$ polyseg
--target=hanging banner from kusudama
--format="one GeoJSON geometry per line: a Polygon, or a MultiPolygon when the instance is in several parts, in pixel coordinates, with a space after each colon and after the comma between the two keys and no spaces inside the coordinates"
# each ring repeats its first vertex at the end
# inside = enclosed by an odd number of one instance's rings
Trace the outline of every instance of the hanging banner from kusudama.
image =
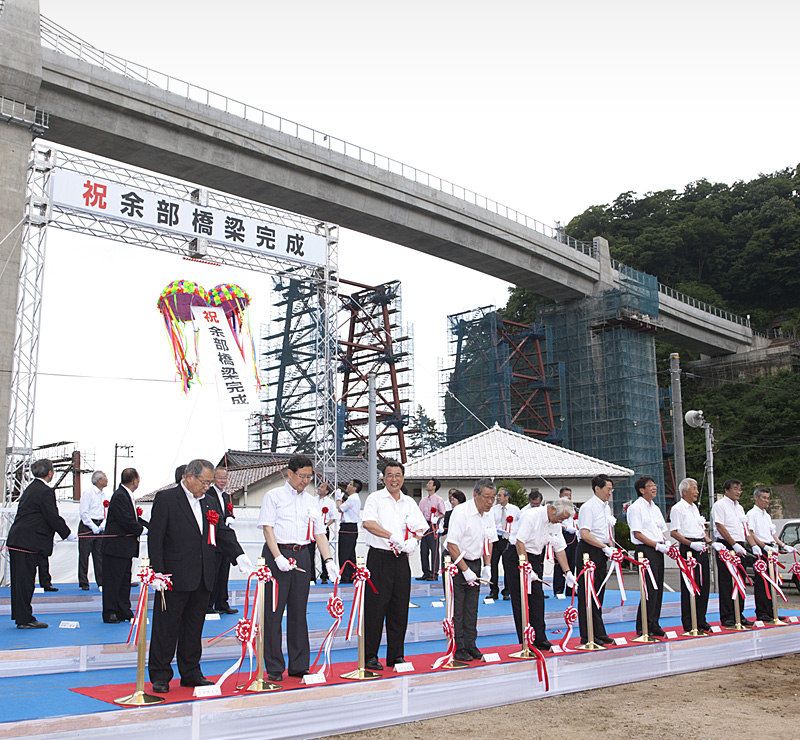
{"type": "Polygon", "coordinates": [[[194,328],[198,331],[197,342],[200,361],[201,377],[206,376],[213,369],[216,379],[222,411],[242,411],[255,410],[258,400],[254,385],[250,379],[243,357],[235,341],[222,308],[213,307],[192,306],[194,328]]]}
{"type": "Polygon", "coordinates": [[[146,190],[139,186],[126,185],[58,168],[51,175],[51,198],[53,205],[91,213],[100,218],[118,219],[194,238],[199,238],[226,245],[259,252],[278,258],[322,266],[326,264],[327,244],[326,237],[272,223],[146,190]]]}

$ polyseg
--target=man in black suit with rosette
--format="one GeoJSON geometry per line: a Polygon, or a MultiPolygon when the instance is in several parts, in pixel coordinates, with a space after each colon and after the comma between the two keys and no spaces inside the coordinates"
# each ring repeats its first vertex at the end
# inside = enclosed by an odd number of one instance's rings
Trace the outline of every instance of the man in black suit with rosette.
{"type": "Polygon", "coordinates": [[[148,666],[154,693],[167,693],[173,673],[171,662],[176,653],[181,686],[192,687],[213,684],[202,675],[200,664],[202,649],[202,633],[209,596],[215,582],[217,549],[221,549],[226,558],[236,562],[241,572],[248,575],[255,569],[238,542],[234,530],[222,523],[217,509],[205,495],[214,480],[214,466],[207,460],[198,459],[188,463],[181,484],[157,494],[152,510],[148,541],[151,566],[155,572],[171,576],[172,590],[163,591],[164,600],[155,598],[153,610],[153,624],[148,666]]]}

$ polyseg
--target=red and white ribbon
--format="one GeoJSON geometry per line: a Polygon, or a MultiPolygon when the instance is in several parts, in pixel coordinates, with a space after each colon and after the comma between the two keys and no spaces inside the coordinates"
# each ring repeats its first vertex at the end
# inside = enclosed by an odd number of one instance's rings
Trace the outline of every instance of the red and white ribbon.
{"type": "MultiPolygon", "coordinates": [[[[681,557],[679,553],[677,562],[685,584],[688,590],[699,596],[701,589],[694,577],[695,569],[699,567],[699,561],[695,560],[690,549],[685,559],[681,557]]],[[[700,581],[702,585],[702,569],[699,569],[700,581]]],[[[673,551],[671,547],[670,553],[673,551]]]]}
{"type": "Polygon", "coordinates": [[[216,546],[215,529],[219,521],[219,516],[217,512],[209,509],[206,513],[207,522],[209,522],[208,543],[209,545],[216,546]]]}
{"type": "MultiPolygon", "coordinates": [[[[534,653],[537,665],[537,669],[538,681],[545,683],[545,691],[549,691],[549,679],[544,656],[541,652],[534,644],[536,637],[535,631],[530,623],[529,604],[527,598],[522,598],[522,620],[524,625],[523,634],[523,638],[528,649],[534,653]]],[[[530,562],[527,560],[519,566],[525,578],[527,592],[530,593],[531,586],[533,581],[533,571],[530,562]]]]}
{"type": "Polygon", "coordinates": [[[370,579],[370,573],[367,568],[355,566],[352,582],[355,585],[354,594],[346,635],[346,640],[350,640],[354,630],[357,635],[361,634],[361,628],[359,616],[363,607],[364,594],[365,584],[368,583],[375,593],[378,593],[370,579]]]}
{"type": "MultiPolygon", "coordinates": [[[[624,605],[627,597],[626,594],[623,577],[621,570],[621,564],[626,557],[622,549],[615,549],[610,560],[611,567],[600,587],[601,591],[605,586],[612,574],[616,575],[621,601],[621,605],[624,605]]],[[[632,562],[636,562],[631,559],[626,558],[632,562]]]]}
{"type": "Polygon", "coordinates": [[[146,619],[147,609],[147,601],[148,587],[156,582],[163,582],[165,590],[172,590],[172,584],[170,574],[165,574],[155,573],[151,567],[140,567],[137,576],[140,581],[140,591],[136,607],[126,643],[130,644],[132,640],[134,645],[138,645],[138,629],[142,618],[146,619]]]}
{"type": "Polygon", "coordinates": [[[442,569],[443,578],[446,579],[447,588],[447,592],[450,596],[446,603],[446,613],[442,625],[444,633],[447,639],[447,649],[445,654],[436,659],[432,665],[432,669],[438,669],[440,666],[449,664],[453,660],[456,649],[456,644],[454,630],[453,614],[454,608],[452,595],[453,593],[453,581],[459,570],[457,564],[463,556],[462,552],[458,559],[448,567],[442,569]]]}
{"type": "Polygon", "coordinates": [[[511,527],[514,520],[514,518],[512,515],[508,515],[506,518],[504,526],[505,531],[509,533],[511,532],[511,527]]]}
{"type": "Polygon", "coordinates": [[[320,658],[324,653],[324,660],[318,672],[324,675],[330,666],[330,654],[334,639],[342,620],[344,612],[344,605],[342,599],[337,595],[339,581],[334,581],[334,591],[330,596],[326,607],[328,614],[335,620],[327,632],[314,662],[311,668],[311,672],[316,667],[320,658]]]}
{"type": "MultiPolygon", "coordinates": [[[[565,635],[560,642],[560,646],[564,652],[568,652],[572,650],[568,646],[568,642],[572,635],[573,627],[578,620],[578,613],[577,609],[572,605],[566,609],[564,613],[564,620],[567,627],[565,635]]],[[[574,591],[573,593],[573,601],[574,599],[574,591]]]]}
{"type": "Polygon", "coordinates": [[[306,542],[314,542],[314,523],[313,516],[310,511],[308,515],[308,520],[306,538],[306,542]]]}
{"type": "Polygon", "coordinates": [[[738,571],[737,565],[734,561],[734,558],[740,562],[738,557],[733,554],[729,549],[723,548],[719,553],[720,558],[727,568],[732,578],[733,584],[732,595],[732,599],[736,599],[738,593],[741,595],[742,599],[746,599],[746,587],[738,571]]]}
{"type": "Polygon", "coordinates": [[[759,557],[754,564],[754,569],[757,574],[760,575],[764,582],[764,585],[768,599],[772,601],[772,598],[770,586],[774,587],[776,591],[781,597],[785,603],[788,603],[788,599],[783,592],[780,585],[768,575],[768,563],[759,557]]]}
{"type": "MultiPolygon", "coordinates": [[[[654,590],[658,590],[658,586],[656,582],[654,574],[650,565],[649,559],[644,558],[640,561],[637,561],[639,567],[647,573],[651,582],[652,586],[654,590]]],[[[649,595],[646,582],[645,583],[645,595],[646,599],[649,599],[649,595]]]]}
{"type": "Polygon", "coordinates": [[[601,606],[599,599],[594,583],[594,576],[596,568],[596,564],[591,560],[589,560],[584,567],[578,577],[578,579],[583,575],[585,579],[585,589],[587,594],[590,594],[597,608],[600,610],[601,606]]]}

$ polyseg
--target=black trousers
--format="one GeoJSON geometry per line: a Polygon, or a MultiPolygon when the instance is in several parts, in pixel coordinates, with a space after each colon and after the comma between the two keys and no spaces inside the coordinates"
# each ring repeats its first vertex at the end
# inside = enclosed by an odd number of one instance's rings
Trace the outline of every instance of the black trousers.
{"type": "Polygon", "coordinates": [[[215,555],[216,571],[214,587],[210,593],[207,607],[210,609],[224,610],[229,608],[228,593],[228,583],[230,567],[230,561],[218,548],[215,555]]]}
{"type": "MultiPolygon", "coordinates": [[[[594,580],[595,586],[600,604],[599,610],[592,599],[592,619],[595,643],[598,637],[608,636],[602,618],[602,607],[605,589],[598,588],[606,577],[608,560],[602,549],[592,546],[581,540],[578,547],[577,558],[577,564],[578,572],[583,569],[583,556],[585,552],[596,565],[594,580]]],[[[578,617],[581,640],[585,643],[588,639],[588,627],[586,615],[586,601],[587,595],[585,585],[585,576],[581,576],[578,583],[578,617]]]]}
{"type": "MultiPolygon", "coordinates": [[[[456,646],[457,651],[476,647],[478,609],[480,597],[480,586],[467,584],[461,569],[453,579],[453,618],[456,646]]],[[[465,565],[479,577],[481,568],[481,559],[469,560],[464,559],[465,565]]]]}
{"type": "MultiPolygon", "coordinates": [[[[308,546],[310,557],[311,568],[310,572],[312,580],[316,583],[317,578],[316,561],[317,548],[315,542],[311,542],[308,546]]],[[[324,583],[328,581],[327,571],[323,562],[320,562],[320,577],[322,582],[324,583]]],[[[329,539],[329,528],[326,527],[325,532],[326,538],[329,539]]]]}
{"type": "MultiPolygon", "coordinates": [[[[565,592],[565,580],[564,573],[557,559],[554,564],[553,577],[553,588],[554,594],[561,594],[565,592]]],[[[576,575],[576,564],[578,541],[577,535],[572,535],[573,539],[567,545],[565,552],[565,556],[570,569],[576,575]]],[[[569,595],[572,596],[572,589],[569,589],[569,595]]]]}
{"type": "Polygon", "coordinates": [[[352,579],[356,560],[356,548],[358,536],[358,524],[354,522],[350,523],[341,522],[339,527],[338,546],[338,560],[340,568],[344,567],[341,577],[341,583],[352,583],[352,579]],[[345,565],[348,561],[353,564],[349,565],[345,565]]]}
{"type": "MultiPolygon", "coordinates": [[[[717,568],[719,601],[720,623],[729,627],[735,623],[735,610],[733,602],[733,580],[725,562],[720,558],[720,553],[715,551],[715,556],[717,568]]],[[[739,601],[740,613],[743,617],[744,604],[742,599],[737,596],[737,600],[739,601]]],[[[741,560],[743,565],[747,565],[747,556],[741,560]]],[[[719,540],[727,548],[729,548],[728,542],[719,540]]],[[[739,543],[744,547],[745,543],[739,543]]]]}
{"type": "Polygon", "coordinates": [[[434,578],[438,578],[439,570],[438,536],[434,531],[428,531],[422,538],[420,542],[420,556],[423,577],[434,578]]]}
{"type": "MultiPolygon", "coordinates": [[[[510,590],[513,615],[519,643],[523,645],[523,635],[524,629],[521,599],[521,587],[519,575],[519,559],[516,548],[508,547],[503,556],[503,563],[506,575],[506,582],[510,590]]],[[[544,612],[544,595],[541,581],[533,581],[531,588],[531,593],[527,595],[527,600],[530,623],[535,632],[535,644],[543,643],[547,639],[544,612]]],[[[535,573],[541,578],[544,570],[544,551],[538,555],[527,553],[527,559],[535,573]]]]}
{"type": "MultiPolygon", "coordinates": [[[[499,591],[499,563],[502,556],[508,546],[508,539],[499,537],[498,540],[492,544],[490,588],[490,597],[497,598],[499,591]]],[[[508,578],[505,578],[502,593],[504,595],[508,593],[508,578]]]]}
{"type": "Polygon", "coordinates": [[[10,562],[11,592],[11,616],[17,625],[30,623],[35,620],[32,611],[31,601],[34,592],[36,572],[39,561],[40,555],[36,553],[27,553],[8,549],[10,562]]]}
{"type": "Polygon", "coordinates": [[[385,621],[387,642],[386,657],[387,665],[392,666],[404,657],[404,640],[407,628],[411,580],[411,573],[407,555],[395,556],[392,551],[375,548],[369,548],[366,564],[371,576],[371,580],[378,592],[376,595],[367,583],[365,588],[364,615],[365,657],[367,661],[378,658],[378,654],[383,628],[385,621]]]}
{"type": "Polygon", "coordinates": [[[104,583],[102,597],[103,618],[106,619],[113,614],[120,620],[129,619],[132,613],[130,598],[132,567],[132,558],[117,557],[103,553],[103,562],[104,583]]]}
{"type": "MultiPolygon", "coordinates": [[[[756,615],[756,619],[766,622],[774,619],[774,615],[773,602],[771,598],[771,587],[764,580],[761,575],[756,572],[753,580],[756,615]]],[[[768,546],[775,548],[773,543],[768,546]]],[[[769,568],[766,573],[769,575],[769,568]]]]}
{"type": "Polygon", "coordinates": [[[52,586],[52,578],[49,569],[49,556],[40,553],[37,557],[38,576],[40,588],[48,588],[52,586]]]}
{"type": "MultiPolygon", "coordinates": [[[[79,539],[78,546],[79,555],[78,572],[78,583],[81,588],[89,588],[88,572],[89,556],[91,555],[93,561],[95,580],[98,586],[102,586],[102,548],[103,538],[94,536],[92,530],[81,521],[78,527],[78,535],[79,539]]],[[[92,519],[98,526],[102,523],[102,519],[92,519]]]]}
{"type": "MultiPolygon", "coordinates": [[[[710,563],[709,552],[697,553],[684,544],[679,544],[680,555],[685,559],[690,551],[698,563],[693,572],[693,577],[701,591],[695,597],[696,616],[698,628],[708,623],[706,614],[710,588],[710,563]]],[[[682,576],[681,577],[681,616],[683,629],[687,631],[692,630],[691,607],[691,596],[682,576]]]]}
{"type": "MultiPolygon", "coordinates": [[[[657,587],[654,589],[648,573],[644,573],[646,596],[646,609],[648,633],[660,630],[659,622],[663,598],[664,564],[664,555],[652,547],[645,545],[637,545],[635,549],[636,554],[641,553],[649,562],[657,587]]],[[[637,612],[636,626],[637,634],[643,634],[641,607],[637,612]]]]}
{"type": "Polygon", "coordinates": [[[306,612],[313,564],[310,551],[307,546],[297,551],[281,548],[281,555],[287,558],[294,558],[298,568],[302,568],[306,573],[295,570],[284,572],[279,570],[269,547],[265,544],[261,553],[278,584],[277,601],[273,612],[272,584],[266,584],[265,594],[264,639],[264,660],[268,673],[283,673],[286,666],[282,650],[282,633],[281,624],[284,612],[286,612],[286,627],[288,670],[289,674],[298,674],[308,670],[310,663],[310,652],[306,612]]]}
{"type": "Polygon", "coordinates": [[[177,649],[177,664],[179,673],[182,679],[191,680],[199,679],[202,675],[200,664],[202,653],[202,635],[209,592],[201,581],[201,586],[193,591],[163,591],[167,610],[163,609],[161,595],[156,591],[154,598],[152,635],[149,652],[148,669],[151,682],[160,681],[170,681],[174,675],[171,663],[177,649]]]}

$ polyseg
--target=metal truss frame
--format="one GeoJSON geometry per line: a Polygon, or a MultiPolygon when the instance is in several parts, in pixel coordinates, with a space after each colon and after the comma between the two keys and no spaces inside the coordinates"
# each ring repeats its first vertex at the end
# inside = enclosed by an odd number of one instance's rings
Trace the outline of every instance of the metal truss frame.
{"type": "Polygon", "coordinates": [[[335,387],[330,369],[334,355],[331,345],[336,336],[335,308],[338,302],[338,227],[330,224],[144,171],[57,147],[40,140],[33,144],[28,170],[28,192],[20,268],[11,392],[5,496],[15,498],[30,479],[39,337],[47,226],[100,237],[210,262],[298,280],[314,286],[322,335],[333,339],[316,342],[317,370],[314,441],[318,458],[324,461],[325,470],[331,468],[336,446],[335,387]],[[307,265],[236,245],[225,245],[210,241],[191,239],[152,227],[54,206],[50,200],[51,175],[58,168],[99,177],[132,186],[137,186],[185,200],[192,200],[245,216],[250,216],[314,234],[324,234],[327,242],[327,260],[325,266],[307,265]]]}

